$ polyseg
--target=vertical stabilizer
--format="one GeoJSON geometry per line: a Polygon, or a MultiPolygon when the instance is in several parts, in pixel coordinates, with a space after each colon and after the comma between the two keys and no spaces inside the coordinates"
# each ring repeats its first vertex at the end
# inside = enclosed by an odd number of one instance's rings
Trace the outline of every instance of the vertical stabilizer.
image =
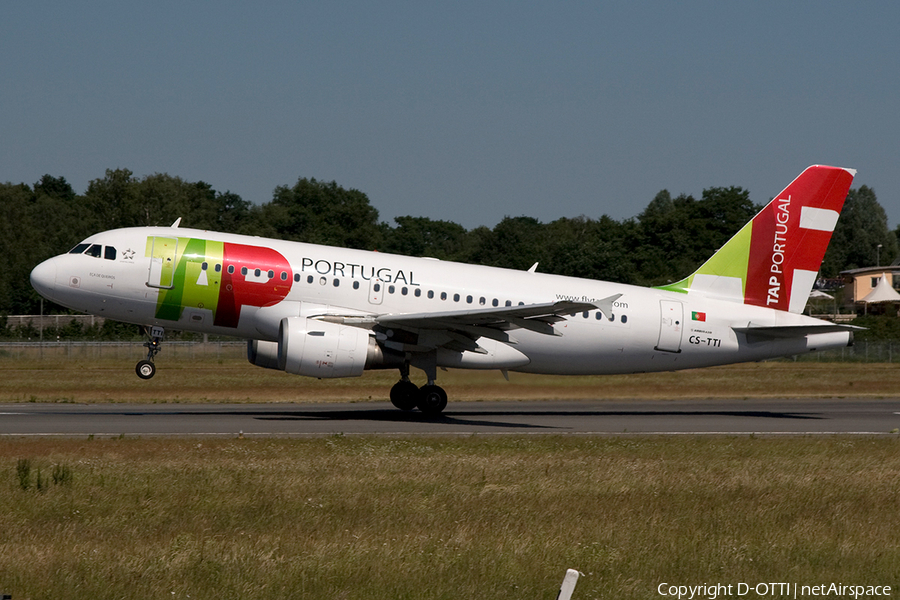
{"type": "Polygon", "coordinates": [[[718,298],[797,313],[803,311],[856,170],[816,165],[806,169],[693,274],[686,279],[661,288],[680,292],[701,293],[718,298]]]}

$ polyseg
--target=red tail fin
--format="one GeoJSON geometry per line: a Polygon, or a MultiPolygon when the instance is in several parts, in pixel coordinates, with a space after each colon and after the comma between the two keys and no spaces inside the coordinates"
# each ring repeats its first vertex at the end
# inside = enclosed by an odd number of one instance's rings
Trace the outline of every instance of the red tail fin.
{"type": "Polygon", "coordinates": [[[798,312],[803,311],[856,171],[824,166],[813,166],[808,168],[758,214],[753,220],[745,294],[745,303],[798,312]]]}
{"type": "Polygon", "coordinates": [[[704,294],[712,297],[799,313],[805,306],[854,175],[855,170],[823,166],[810,166],[694,273],[684,280],[662,287],[672,291],[704,294]]]}

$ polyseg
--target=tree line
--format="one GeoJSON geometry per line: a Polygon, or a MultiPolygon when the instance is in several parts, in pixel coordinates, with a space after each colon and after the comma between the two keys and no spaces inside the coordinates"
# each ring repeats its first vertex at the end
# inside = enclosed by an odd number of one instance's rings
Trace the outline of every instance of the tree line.
{"type": "MultiPolygon", "coordinates": [[[[191,182],[162,172],[138,178],[128,169],[107,170],[104,177],[90,181],[84,194],[77,194],[65,178],[46,175],[33,185],[0,183],[0,250],[5,258],[4,276],[0,280],[0,314],[37,314],[40,300],[29,284],[29,272],[39,261],[65,252],[92,233],[119,227],[169,225],[181,216],[182,226],[434,258],[526,270],[537,261],[542,272],[643,285],[661,285],[689,275],[762,208],[750,201],[748,191],[736,186],[706,188],[699,199],[683,194],[673,198],[667,190],[660,191],[637,216],[619,221],[608,216],[561,218],[546,224],[529,216],[508,216],[492,228],[481,226],[468,230],[457,223],[420,216],[397,216],[389,223],[379,220],[379,214],[363,192],[312,178],[300,178],[292,185],[277,186],[270,201],[257,206],[228,191],[220,192],[204,181],[191,182]]],[[[897,258],[900,227],[892,231],[873,189],[864,186],[850,191],[820,274],[832,278],[845,269],[875,265],[877,255],[883,265],[897,258]]],[[[45,312],[62,309],[45,306],[45,312]]]]}

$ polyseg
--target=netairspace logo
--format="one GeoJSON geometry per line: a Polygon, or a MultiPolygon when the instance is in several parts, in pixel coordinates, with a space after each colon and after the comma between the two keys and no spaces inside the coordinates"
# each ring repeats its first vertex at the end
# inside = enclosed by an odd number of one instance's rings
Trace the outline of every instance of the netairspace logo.
{"type": "Polygon", "coordinates": [[[783,582],[721,584],[677,585],[663,582],[657,588],[658,595],[683,600],[701,599],[712,600],[731,598],[752,598],[757,597],[780,598],[803,598],[822,597],[845,598],[888,597],[892,596],[891,586],[847,585],[840,583],[826,583],[815,585],[803,585],[795,583],[783,582]]]}

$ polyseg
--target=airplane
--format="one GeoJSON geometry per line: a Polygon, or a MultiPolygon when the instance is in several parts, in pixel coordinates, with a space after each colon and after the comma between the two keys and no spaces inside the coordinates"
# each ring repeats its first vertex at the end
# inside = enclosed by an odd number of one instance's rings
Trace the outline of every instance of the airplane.
{"type": "Polygon", "coordinates": [[[582,375],[668,371],[767,359],[852,345],[854,328],[801,315],[804,308],[856,170],[818,165],[810,166],[691,275],[675,283],[653,288],[539,273],[536,265],[525,271],[183,228],[178,220],[170,227],[139,227],[110,230],[90,236],[67,253],[41,262],[31,273],[31,284],[42,296],[67,308],[149,328],[148,356],[135,366],[138,377],[151,379],[166,328],[246,338],[249,362],[258,366],[316,378],[356,377],[368,369],[399,369],[400,379],[390,390],[390,400],[398,409],[438,416],[446,407],[448,395],[436,382],[438,368],[485,369],[545,374],[582,375]],[[424,371],[427,383],[420,387],[410,380],[410,366],[424,371]]]}

